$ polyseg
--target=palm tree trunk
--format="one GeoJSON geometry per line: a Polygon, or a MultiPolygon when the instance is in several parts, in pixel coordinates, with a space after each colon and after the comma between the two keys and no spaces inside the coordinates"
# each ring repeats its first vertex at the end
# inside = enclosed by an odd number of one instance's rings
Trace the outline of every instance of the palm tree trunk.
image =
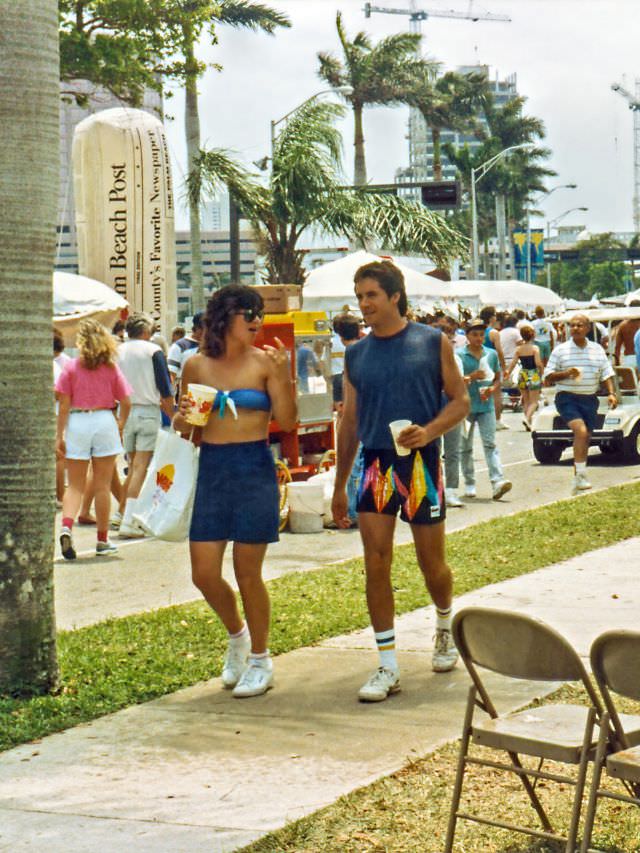
{"type": "Polygon", "coordinates": [[[0,694],[41,693],[55,685],[57,674],[53,585],[54,499],[54,428],[51,330],[53,269],[59,174],[59,92],[58,13],[56,0],[23,0],[19,3],[3,2],[0,8],[0,25],[3,36],[1,65],[0,112],[5,117],[0,130],[0,195],[2,199],[3,259],[0,268],[0,368],[5,390],[0,415],[0,602],[0,694]]]}
{"type": "Polygon", "coordinates": [[[363,125],[363,106],[360,104],[353,104],[354,120],[354,184],[357,186],[363,185],[367,183],[367,178],[365,156],[363,125]]]}
{"type": "MultiPolygon", "coordinates": [[[[185,81],[185,129],[186,135],[188,174],[193,171],[200,148],[200,127],[198,105],[197,80],[198,74],[194,51],[194,37],[189,25],[184,25],[184,47],[186,74],[185,81]]],[[[189,197],[190,238],[191,246],[191,296],[193,313],[204,310],[205,304],[203,278],[200,217],[199,203],[189,197]]]]}
{"type": "Polygon", "coordinates": [[[431,128],[433,151],[433,179],[436,181],[441,181],[442,179],[441,144],[441,133],[440,128],[435,128],[431,128]]]}

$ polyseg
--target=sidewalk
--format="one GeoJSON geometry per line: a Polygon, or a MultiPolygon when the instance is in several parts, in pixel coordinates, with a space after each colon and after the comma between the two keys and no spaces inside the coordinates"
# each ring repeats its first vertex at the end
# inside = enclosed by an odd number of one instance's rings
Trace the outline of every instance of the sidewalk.
{"type": "MultiPolygon", "coordinates": [[[[433,607],[400,616],[396,622],[403,691],[378,705],[358,704],[356,691],[377,663],[369,630],[331,639],[318,646],[298,650],[275,659],[276,685],[265,697],[235,701],[216,679],[18,748],[0,755],[0,849],[46,851],[53,853],[102,850],[141,853],[148,851],[231,851],[290,821],[315,810],[459,736],[468,680],[460,664],[451,674],[434,675],[429,665],[434,622],[433,607]]],[[[458,598],[455,605],[482,604],[513,609],[535,615],[558,629],[586,656],[594,636],[610,627],[636,628],[640,601],[640,541],[639,537],[458,598]]],[[[529,682],[512,683],[493,677],[501,692],[501,706],[517,707],[548,690],[546,686],[529,682]]]]}

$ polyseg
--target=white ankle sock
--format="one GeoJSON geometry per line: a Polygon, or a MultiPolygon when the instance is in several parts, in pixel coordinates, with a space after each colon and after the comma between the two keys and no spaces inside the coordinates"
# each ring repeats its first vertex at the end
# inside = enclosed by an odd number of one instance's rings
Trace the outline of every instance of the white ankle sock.
{"type": "Polygon", "coordinates": [[[399,668],[396,656],[395,645],[395,633],[393,628],[379,632],[374,632],[379,655],[379,666],[397,672],[399,668]]]}
{"type": "Polygon", "coordinates": [[[452,609],[450,606],[447,610],[436,608],[436,629],[442,629],[451,630],[452,613],[452,609]]]}
{"type": "Polygon", "coordinates": [[[263,653],[256,654],[251,652],[248,657],[248,663],[251,665],[258,666],[265,669],[269,669],[272,668],[272,659],[269,650],[267,650],[263,653]]]}
{"type": "Polygon", "coordinates": [[[574,462],[575,473],[578,474],[586,474],[587,463],[585,462],[574,462]]]}
{"type": "Polygon", "coordinates": [[[233,647],[239,645],[247,645],[250,641],[250,637],[248,627],[246,623],[245,623],[240,631],[235,634],[229,634],[229,645],[233,647]]]}

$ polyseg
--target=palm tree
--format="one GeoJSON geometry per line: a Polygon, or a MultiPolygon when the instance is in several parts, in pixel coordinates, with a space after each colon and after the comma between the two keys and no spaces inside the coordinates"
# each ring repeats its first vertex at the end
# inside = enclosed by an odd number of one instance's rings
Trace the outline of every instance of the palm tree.
{"type": "Polygon", "coordinates": [[[53,591],[54,459],[54,433],[51,336],[52,288],[59,163],[59,109],[58,12],[56,0],[1,0],[0,23],[3,39],[1,65],[0,110],[4,118],[0,131],[1,138],[0,195],[2,199],[3,261],[0,270],[0,355],[5,392],[0,414],[0,607],[0,694],[40,693],[49,690],[57,680],[53,591]]]}
{"type": "Polygon", "coordinates": [[[433,146],[433,176],[435,180],[442,180],[441,144],[441,134],[443,130],[457,131],[461,133],[474,131],[479,129],[478,115],[481,107],[485,105],[489,92],[486,74],[474,72],[463,74],[450,71],[438,76],[434,75],[434,63],[424,62],[415,69],[415,75],[405,101],[419,111],[431,133],[433,146]]]}
{"type": "Polygon", "coordinates": [[[364,185],[367,181],[363,126],[363,110],[366,105],[397,105],[404,102],[413,67],[420,63],[417,53],[421,38],[419,34],[403,33],[390,36],[374,45],[366,33],[360,31],[350,42],[343,26],[341,13],[337,12],[336,25],[343,52],[343,60],[324,52],[317,53],[320,64],[319,76],[337,90],[352,89],[349,94],[343,93],[342,97],[351,105],[354,116],[354,185],[364,185]]]}
{"type": "MultiPolygon", "coordinates": [[[[196,164],[200,147],[200,124],[198,104],[197,81],[207,67],[196,58],[195,48],[202,31],[206,27],[213,45],[217,42],[215,28],[217,23],[257,30],[272,34],[278,26],[287,27],[291,25],[288,17],[265,5],[244,0],[154,0],[157,7],[157,15],[164,23],[167,34],[172,40],[177,54],[182,59],[173,64],[171,73],[175,76],[182,76],[185,83],[185,125],[188,174],[192,171],[196,164]]],[[[194,311],[203,310],[205,302],[204,295],[201,244],[200,214],[199,207],[189,200],[190,223],[192,307],[194,311]]]]}
{"type": "Polygon", "coordinates": [[[451,259],[466,252],[466,239],[437,214],[416,203],[392,196],[375,194],[342,186],[341,161],[341,138],[333,122],[345,112],[341,105],[311,101],[295,112],[276,140],[269,185],[266,186],[221,150],[202,151],[190,179],[191,203],[198,204],[203,190],[215,192],[219,185],[226,183],[246,217],[251,222],[266,258],[267,280],[272,283],[304,283],[303,253],[297,246],[304,229],[316,228],[330,234],[361,241],[376,239],[392,250],[427,254],[440,266],[445,267],[451,259]]]}

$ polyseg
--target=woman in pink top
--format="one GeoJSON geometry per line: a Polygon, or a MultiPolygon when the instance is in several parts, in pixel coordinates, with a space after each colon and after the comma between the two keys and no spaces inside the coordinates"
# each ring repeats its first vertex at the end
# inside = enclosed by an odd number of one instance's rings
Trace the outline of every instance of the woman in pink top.
{"type": "Polygon", "coordinates": [[[121,433],[130,411],[130,386],[116,364],[116,343],[109,331],[97,321],[86,318],[79,326],[76,342],[80,356],[68,362],[56,383],[59,400],[56,445],[57,456],[65,458],[68,484],[64,494],[60,540],[63,557],[68,560],[77,558],[72,539],[72,526],[81,504],[89,462],[92,461],[95,492],[95,508],[97,527],[96,556],[104,556],[116,553],[117,549],[108,539],[110,507],[110,485],[117,455],[122,452],[121,433]],[[119,415],[115,414],[119,403],[119,415]]]}

